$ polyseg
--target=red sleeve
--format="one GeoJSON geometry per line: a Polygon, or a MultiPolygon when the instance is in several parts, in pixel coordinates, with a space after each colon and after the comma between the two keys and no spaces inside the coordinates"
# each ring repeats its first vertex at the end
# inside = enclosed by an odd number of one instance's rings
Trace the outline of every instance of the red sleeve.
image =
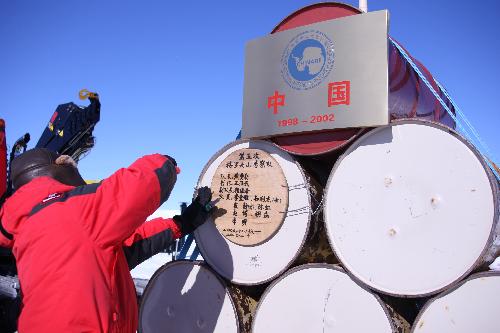
{"type": "Polygon", "coordinates": [[[92,204],[87,211],[93,218],[83,218],[94,239],[104,245],[120,245],[168,198],[176,180],[175,166],[163,155],[156,154],[143,157],[135,161],[131,166],[119,170],[103,181],[95,190],[92,204]]]}
{"type": "Polygon", "coordinates": [[[132,244],[141,240],[149,238],[154,235],[167,230],[171,230],[175,240],[182,236],[180,229],[173,219],[165,219],[160,217],[146,222],[136,229],[134,233],[128,238],[124,242],[124,246],[131,246],[132,244]]]}

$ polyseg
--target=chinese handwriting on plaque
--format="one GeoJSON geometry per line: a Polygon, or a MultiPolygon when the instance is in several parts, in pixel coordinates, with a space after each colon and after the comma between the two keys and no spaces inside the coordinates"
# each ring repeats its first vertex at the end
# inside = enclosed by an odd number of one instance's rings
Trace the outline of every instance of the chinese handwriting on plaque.
{"type": "Polygon", "coordinates": [[[343,81],[339,82],[332,82],[328,84],[328,107],[336,105],[342,105],[340,104],[349,105],[350,103],[350,81],[343,81]]]}
{"type": "Polygon", "coordinates": [[[269,109],[273,108],[273,114],[278,114],[278,107],[281,106],[285,106],[285,95],[280,95],[278,91],[276,91],[275,90],[274,95],[268,97],[268,102],[267,104],[269,109]]]}
{"type": "Polygon", "coordinates": [[[288,203],[288,189],[286,180],[280,166],[269,153],[256,149],[247,148],[233,151],[222,161],[216,171],[211,187],[220,200],[217,206],[228,213],[217,217],[215,222],[218,229],[224,237],[240,245],[251,245],[259,243],[271,237],[279,228],[284,219],[288,203]],[[275,186],[269,186],[269,179],[274,180],[275,186]]]}

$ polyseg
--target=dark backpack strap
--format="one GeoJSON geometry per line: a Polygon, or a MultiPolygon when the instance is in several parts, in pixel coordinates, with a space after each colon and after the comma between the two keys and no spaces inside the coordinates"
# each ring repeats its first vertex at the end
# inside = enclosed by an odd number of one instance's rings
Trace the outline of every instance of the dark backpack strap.
{"type": "Polygon", "coordinates": [[[2,222],[0,219],[0,231],[7,239],[12,240],[13,240],[13,235],[11,234],[7,231],[5,229],[2,224],[2,222]]]}

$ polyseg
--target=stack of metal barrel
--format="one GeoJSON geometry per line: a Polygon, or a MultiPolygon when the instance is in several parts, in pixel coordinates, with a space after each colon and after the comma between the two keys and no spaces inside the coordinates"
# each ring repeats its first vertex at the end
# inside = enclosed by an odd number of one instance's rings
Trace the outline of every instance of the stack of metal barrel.
{"type": "MultiPolygon", "coordinates": [[[[455,120],[443,107],[396,47],[389,45],[389,125],[373,128],[346,129],[277,137],[265,140],[238,140],[230,143],[215,154],[202,171],[197,186],[211,186],[218,208],[212,219],[195,231],[196,242],[205,261],[175,261],[160,268],[151,279],[143,295],[139,323],[141,332],[351,332],[491,332],[500,330],[495,313],[500,306],[500,274],[487,269],[500,252],[498,182],[488,164],[475,147],[455,131],[455,120]]],[[[343,4],[325,3],[304,8],[289,16],[274,29],[272,33],[324,20],[359,14],[360,10],[343,4]]],[[[452,104],[424,67],[414,60],[453,113],[452,104]]]]}

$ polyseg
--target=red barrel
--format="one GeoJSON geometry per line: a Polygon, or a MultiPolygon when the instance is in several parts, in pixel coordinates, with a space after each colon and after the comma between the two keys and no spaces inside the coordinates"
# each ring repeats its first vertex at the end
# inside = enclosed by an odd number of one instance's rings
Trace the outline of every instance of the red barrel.
{"type": "MultiPolygon", "coordinates": [[[[442,107],[430,90],[422,81],[414,70],[390,41],[388,53],[389,59],[389,117],[391,121],[398,119],[417,118],[439,122],[452,128],[456,127],[453,120],[442,107]]],[[[292,154],[305,156],[320,155],[331,153],[343,148],[365,131],[361,128],[331,130],[313,133],[303,133],[272,138],[272,140],[282,148],[292,154]]],[[[275,27],[271,33],[274,33],[314,23],[363,13],[359,9],[346,4],[330,2],[314,4],[303,8],[291,14],[275,27]]],[[[434,88],[449,107],[454,112],[450,102],[442,93],[428,70],[417,60],[412,58],[434,88]]]]}

